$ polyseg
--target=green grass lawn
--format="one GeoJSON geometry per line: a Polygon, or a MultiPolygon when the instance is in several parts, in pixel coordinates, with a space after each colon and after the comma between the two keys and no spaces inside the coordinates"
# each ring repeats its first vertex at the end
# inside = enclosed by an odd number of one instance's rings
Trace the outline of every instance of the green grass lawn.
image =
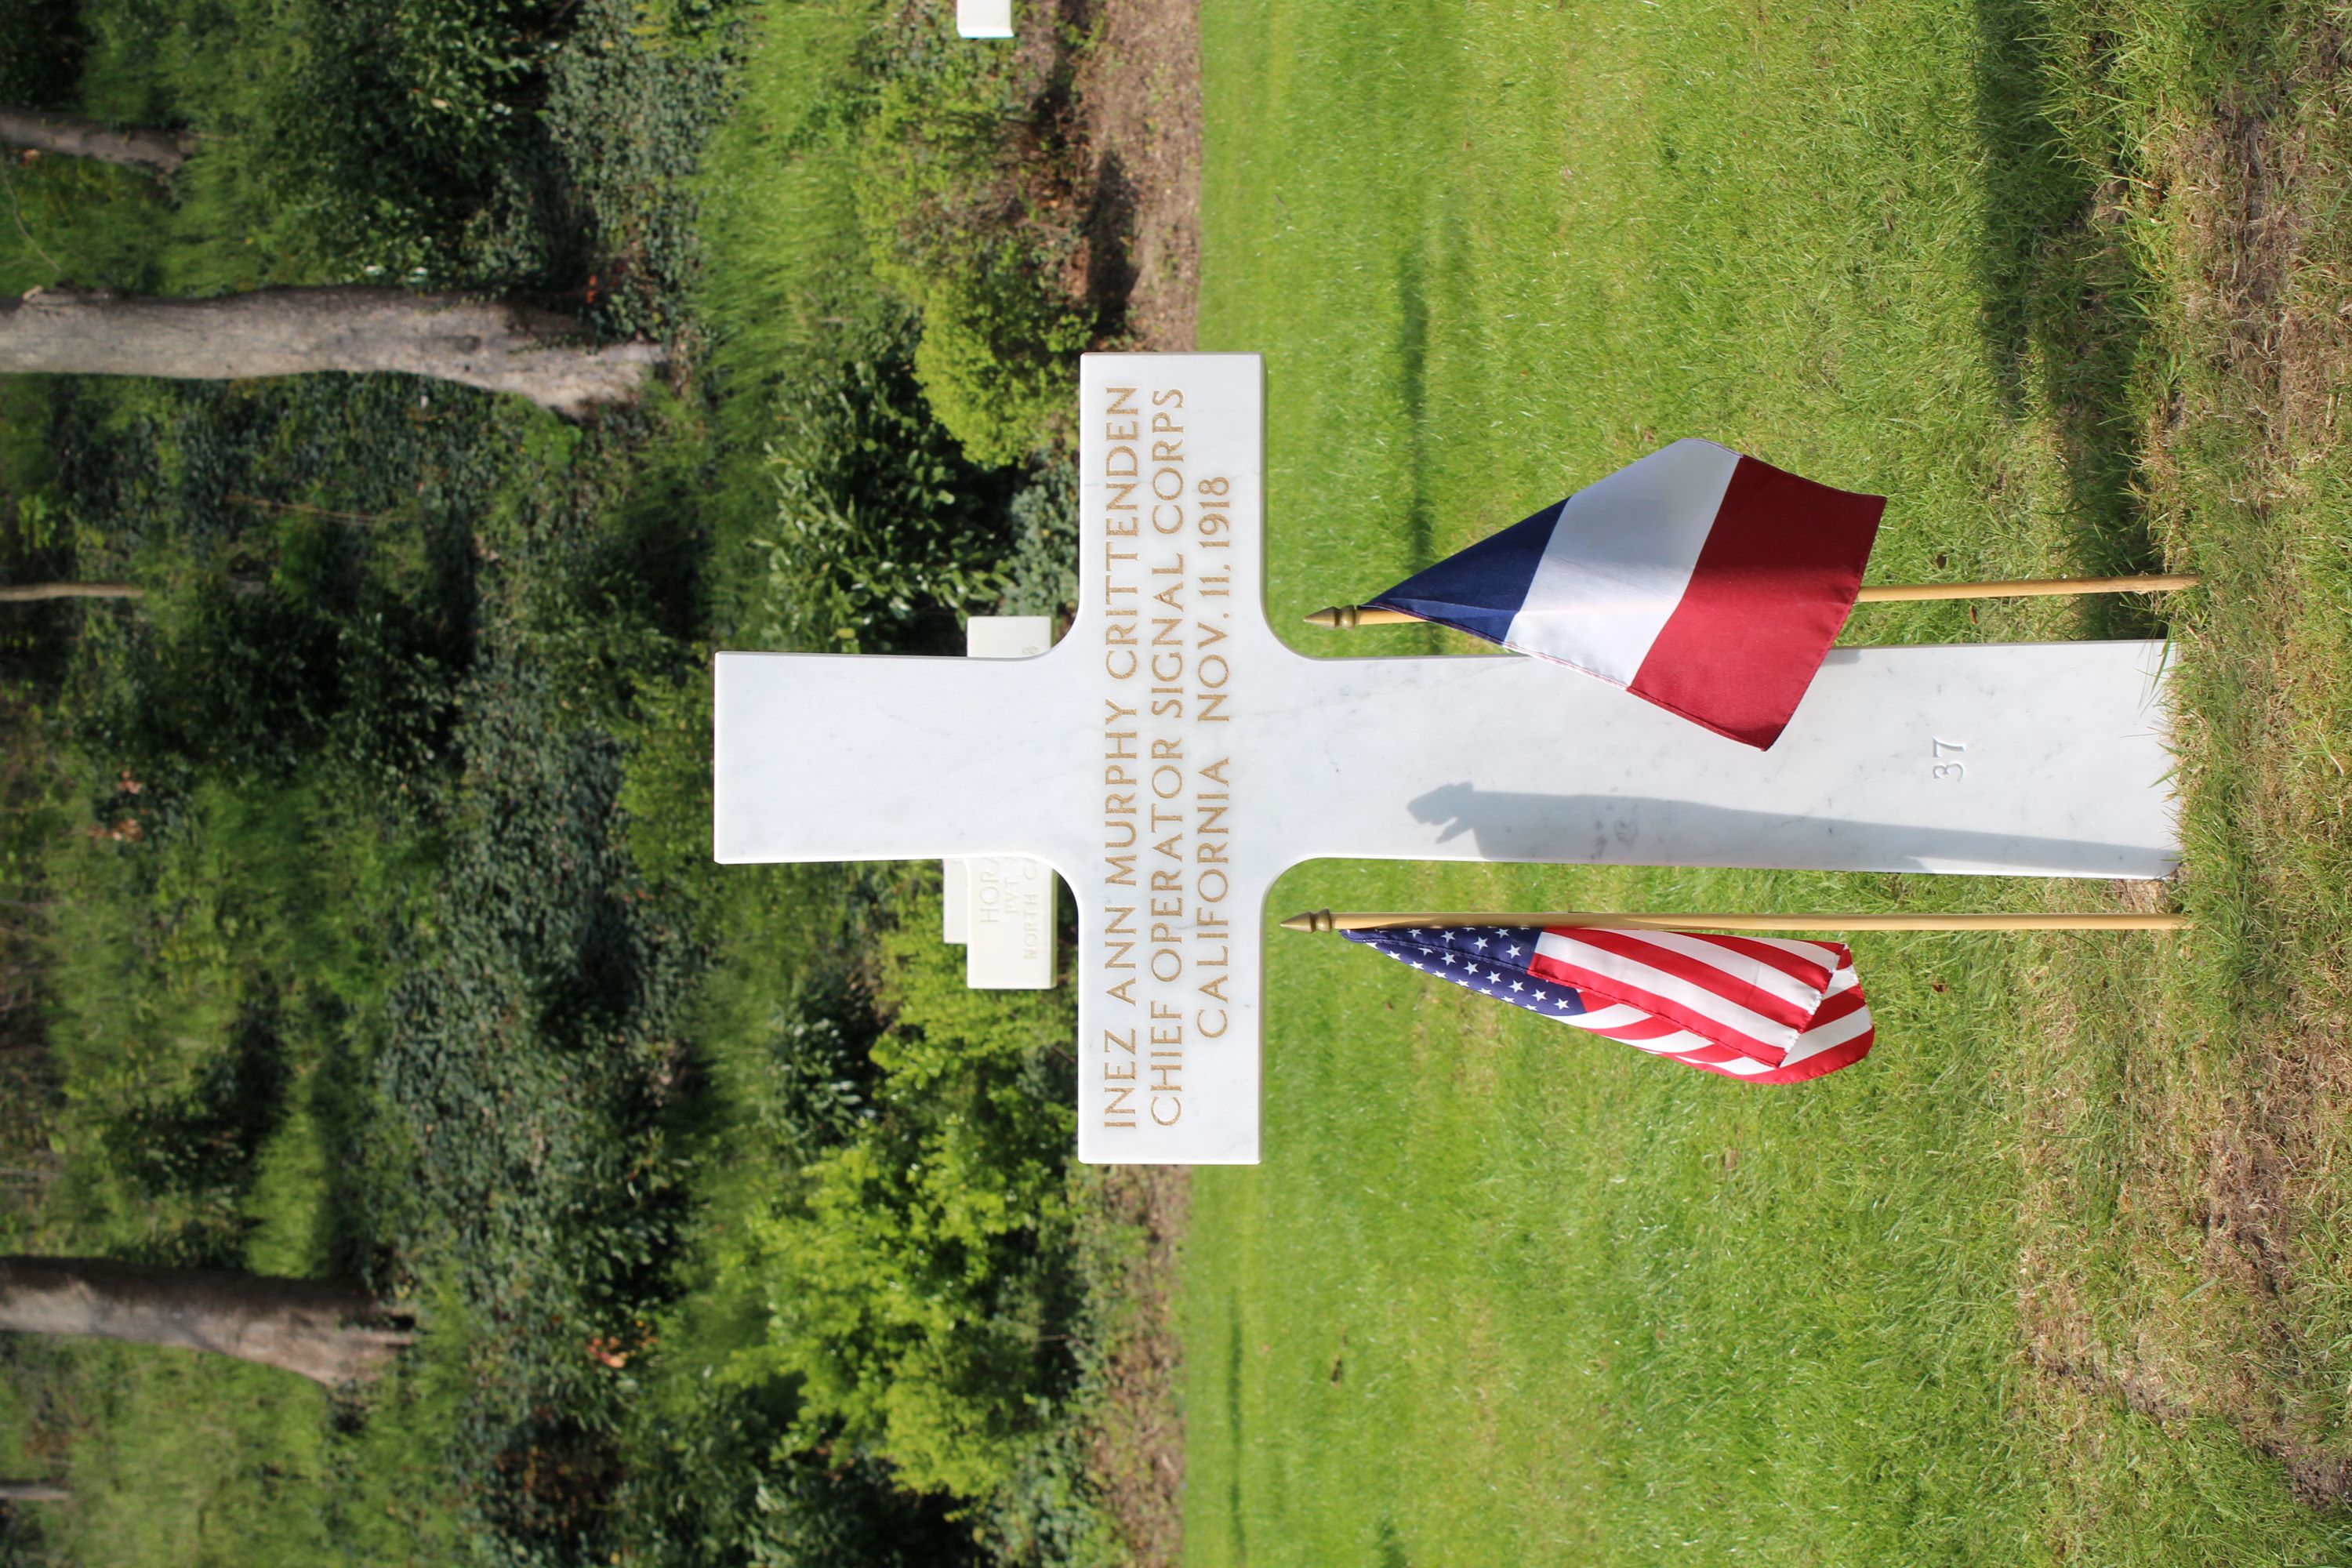
{"type": "MultiPolygon", "coordinates": [[[[1745,1089],[1477,1005],[1328,940],[1279,939],[1271,956],[1265,1166],[1197,1173],[1185,1298],[1188,1563],[2352,1562],[2341,1498],[2351,1312],[2343,1236],[2346,837],[2348,484],[2329,392],[2346,373],[2339,71],[2292,7],[2175,4],[1410,4],[1208,0],[1201,346],[1268,355],[1270,607],[1277,622],[1365,595],[1676,436],[1707,435],[1827,482],[1893,497],[1872,574],[1881,581],[2201,568],[2215,585],[2174,605],[2187,868],[2173,896],[2200,922],[2189,939],[1878,937],[1854,942],[1881,1040],[1862,1068],[1795,1089],[1745,1089]]],[[[2127,895],[2111,884],[1321,864],[1294,873],[1274,901],[1290,908],[2109,908],[2127,895]]],[[[1866,608],[1847,636],[1864,641],[2147,635],[2146,603],[1866,608]]],[[[1347,651],[1437,651],[1436,632],[1354,633],[1347,651]]]]}

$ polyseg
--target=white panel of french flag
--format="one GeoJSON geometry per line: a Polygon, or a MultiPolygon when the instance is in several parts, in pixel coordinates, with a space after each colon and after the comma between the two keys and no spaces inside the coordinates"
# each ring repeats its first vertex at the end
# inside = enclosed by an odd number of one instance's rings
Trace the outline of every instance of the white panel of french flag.
{"type": "Polygon", "coordinates": [[[1885,500],[1818,484],[1709,441],[1685,438],[1650,455],[1505,531],[1463,551],[1370,601],[1592,674],[1738,741],[1768,747],[1785,726],[1853,605],[1885,500]]]}

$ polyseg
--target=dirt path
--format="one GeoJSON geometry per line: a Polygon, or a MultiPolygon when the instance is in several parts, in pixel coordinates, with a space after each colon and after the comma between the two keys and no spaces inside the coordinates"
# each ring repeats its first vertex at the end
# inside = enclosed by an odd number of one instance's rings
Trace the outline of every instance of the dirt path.
{"type": "MultiPolygon", "coordinates": [[[[1091,248],[1112,257],[1124,282],[1127,347],[1181,352],[1195,347],[1202,132],[1197,0],[1098,0],[1069,18],[1097,36],[1075,71],[1072,97],[1083,140],[1082,185],[1092,192],[1091,248]]],[[[1181,1559],[1184,1437],[1181,1396],[1182,1353],[1176,1321],[1181,1244],[1190,1213],[1189,1178],[1181,1167],[1125,1167],[1106,1171],[1097,1193],[1109,1218],[1139,1233],[1144,1246],[1129,1265],[1120,1294],[1127,1311],[1102,1368],[1108,1405],[1088,1447],[1098,1498],[1132,1552],[1135,1568],[1172,1568],[1181,1559]]]]}
{"type": "Polygon", "coordinates": [[[1098,238],[1120,246],[1129,277],[1127,319],[1134,347],[1165,351],[1189,350],[1194,346],[1202,134],[1197,11],[1195,0],[1103,0],[1086,19],[1100,32],[1075,74],[1074,95],[1085,142],[1084,182],[1094,191],[1098,238]]]}
{"type": "Polygon", "coordinates": [[[1130,1166],[1105,1170],[1097,1190],[1106,1217],[1141,1235],[1142,1247],[1129,1259],[1118,1294],[1121,1321],[1107,1349],[1101,1377],[1108,1403],[1088,1445],[1089,1464],[1098,1500],[1132,1552],[1133,1568],[1172,1568],[1181,1560],[1184,1434],[1181,1398],[1182,1352],[1177,1323],[1181,1243],[1189,1216],[1189,1177],[1181,1167],[1130,1166]]]}

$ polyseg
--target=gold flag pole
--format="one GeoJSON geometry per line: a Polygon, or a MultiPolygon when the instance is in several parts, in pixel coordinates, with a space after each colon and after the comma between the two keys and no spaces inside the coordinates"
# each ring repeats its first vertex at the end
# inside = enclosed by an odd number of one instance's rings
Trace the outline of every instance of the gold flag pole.
{"type": "MultiPolygon", "coordinates": [[[[2010,580],[1957,584],[1876,584],[1860,588],[1857,603],[1910,602],[2105,594],[2171,592],[2199,586],[2200,580],[2196,574],[2162,574],[2089,579],[2010,580]]],[[[1331,629],[1353,629],[1360,626],[1414,623],[1422,618],[1393,609],[1360,605],[1335,605],[1313,612],[1305,618],[1311,624],[1331,629]]]]}
{"type": "Polygon", "coordinates": [[[2011,914],[1990,913],[1921,914],[1615,913],[1583,911],[1499,912],[1359,911],[1339,912],[1324,910],[1297,914],[1280,922],[1284,930],[1311,933],[1449,926],[1498,926],[1783,932],[1827,931],[2176,931],[2189,928],[2189,918],[2179,914],[2011,914]]]}
{"type": "Polygon", "coordinates": [[[1415,623],[1423,618],[1395,610],[1364,605],[1334,605],[1310,613],[1305,617],[1309,624],[1334,629],[1353,629],[1359,626],[1415,623]]]}
{"type": "Polygon", "coordinates": [[[1903,602],[2017,597],[2038,597],[2095,594],[2159,593],[2197,587],[2201,580],[2195,574],[2178,574],[2085,579],[2009,580],[1943,584],[1934,584],[1863,585],[1856,597],[1859,603],[1903,602]]]}

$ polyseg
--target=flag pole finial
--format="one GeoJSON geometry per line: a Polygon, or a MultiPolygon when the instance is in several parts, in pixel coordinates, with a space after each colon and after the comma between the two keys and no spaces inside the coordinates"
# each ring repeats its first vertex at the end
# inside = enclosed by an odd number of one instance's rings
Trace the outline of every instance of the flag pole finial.
{"type": "Polygon", "coordinates": [[[1372,606],[1350,605],[1328,606],[1308,614],[1305,618],[1308,624],[1329,629],[1355,629],[1361,626],[1413,623],[1423,618],[1400,611],[1372,606]]]}
{"type": "Polygon", "coordinates": [[[1337,928],[1332,911],[1327,909],[1322,910],[1305,912],[1288,918],[1280,922],[1284,930],[1312,933],[1328,933],[1337,928]]]}

